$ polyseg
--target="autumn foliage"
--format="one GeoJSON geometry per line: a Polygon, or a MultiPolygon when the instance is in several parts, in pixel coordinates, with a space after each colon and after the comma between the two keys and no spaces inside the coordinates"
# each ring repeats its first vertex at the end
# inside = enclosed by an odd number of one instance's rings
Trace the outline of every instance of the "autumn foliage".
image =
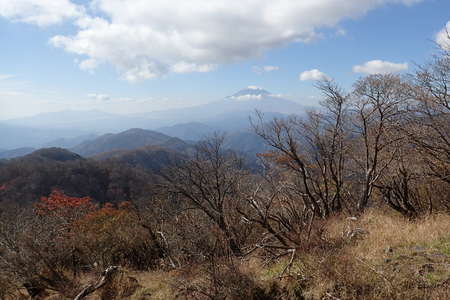
{"type": "Polygon", "coordinates": [[[116,206],[110,203],[105,203],[104,205],[100,205],[93,202],[92,198],[88,197],[72,197],[67,195],[62,191],[54,189],[48,197],[42,196],[39,202],[34,205],[36,214],[43,217],[58,218],[62,218],[67,220],[60,225],[71,227],[71,231],[76,231],[84,233],[91,232],[98,234],[109,230],[129,217],[130,213],[131,203],[126,201],[120,203],[116,206]]]}
{"type": "Polygon", "coordinates": [[[39,202],[35,204],[36,213],[40,215],[68,216],[73,213],[82,211],[87,212],[93,211],[98,207],[92,201],[91,197],[72,197],[65,195],[62,191],[58,190],[54,190],[48,197],[41,197],[39,202]]]}

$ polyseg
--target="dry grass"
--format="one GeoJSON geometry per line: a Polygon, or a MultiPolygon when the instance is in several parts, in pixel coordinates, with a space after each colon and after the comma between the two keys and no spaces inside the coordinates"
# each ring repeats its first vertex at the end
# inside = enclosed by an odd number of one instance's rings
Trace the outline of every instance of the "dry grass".
{"type": "MultiPolygon", "coordinates": [[[[256,256],[235,260],[236,270],[219,272],[214,280],[220,280],[224,291],[246,290],[246,299],[387,299],[450,299],[450,215],[437,215],[412,222],[402,217],[374,210],[368,212],[357,220],[352,221],[344,217],[336,217],[326,224],[323,245],[299,251],[292,266],[282,279],[278,278],[290,257],[285,257],[268,265],[256,256]],[[353,238],[348,238],[347,233],[361,228],[363,233],[353,238]],[[250,286],[255,290],[254,294],[248,292],[250,286]]],[[[112,299],[129,299],[133,300],[194,299],[181,293],[182,285],[203,288],[211,284],[211,275],[204,271],[205,266],[198,265],[175,271],[156,271],[146,272],[122,270],[119,276],[106,288],[110,291],[100,291],[88,298],[93,300],[112,299]]],[[[229,295],[227,299],[238,299],[235,293],[229,295]]]]}
{"type": "Polygon", "coordinates": [[[176,276],[176,272],[171,272],[156,271],[152,272],[137,272],[132,274],[138,281],[142,287],[136,291],[136,293],[129,300],[140,300],[147,299],[158,300],[173,299],[173,291],[172,287],[174,283],[176,276]]]}
{"type": "Polygon", "coordinates": [[[419,246],[423,247],[430,246],[442,239],[450,239],[450,216],[441,214],[411,222],[399,216],[391,216],[375,211],[370,211],[357,221],[351,226],[363,229],[369,233],[354,246],[348,249],[348,254],[368,261],[375,262],[380,259],[388,248],[409,247],[419,246]]]}
{"type": "Polygon", "coordinates": [[[368,212],[357,220],[350,220],[346,218],[335,219],[327,225],[327,238],[335,243],[336,247],[320,252],[304,254],[305,276],[309,277],[309,284],[305,294],[314,299],[323,297],[345,299],[450,299],[450,215],[436,215],[412,222],[402,217],[388,214],[373,210],[368,212]],[[352,239],[346,237],[346,233],[354,231],[363,232],[352,239]]]}

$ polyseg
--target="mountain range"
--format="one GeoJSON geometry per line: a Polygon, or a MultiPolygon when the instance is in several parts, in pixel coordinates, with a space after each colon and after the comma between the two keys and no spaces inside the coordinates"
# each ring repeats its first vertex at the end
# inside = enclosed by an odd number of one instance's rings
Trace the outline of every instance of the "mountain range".
{"type": "MultiPolygon", "coordinates": [[[[111,114],[96,110],[90,111],[66,111],[51,113],[45,113],[30,117],[9,120],[0,122],[0,148],[7,150],[27,147],[31,148],[54,147],[72,148],[78,151],[78,146],[96,138],[107,139],[106,134],[113,134],[125,131],[131,128],[138,128],[157,131],[169,136],[189,141],[195,141],[203,138],[214,132],[226,132],[232,134],[252,131],[249,119],[257,111],[261,112],[267,120],[292,114],[302,115],[308,107],[298,103],[273,94],[261,88],[253,87],[248,87],[218,101],[192,107],[128,115],[111,114]]],[[[83,155],[92,155],[100,152],[89,150],[85,143],[83,155]]],[[[132,143],[132,138],[125,143],[132,143]]],[[[96,143],[103,143],[100,139],[96,143]]]]}

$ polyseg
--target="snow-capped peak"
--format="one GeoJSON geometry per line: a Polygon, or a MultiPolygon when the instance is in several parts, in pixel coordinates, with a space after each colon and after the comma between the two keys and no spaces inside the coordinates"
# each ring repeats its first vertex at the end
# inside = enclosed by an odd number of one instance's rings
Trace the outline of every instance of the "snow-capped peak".
{"type": "Polygon", "coordinates": [[[248,86],[248,87],[244,89],[239,91],[231,96],[227,97],[228,98],[235,101],[260,100],[270,96],[271,96],[271,93],[267,91],[262,88],[255,86],[248,86]]]}

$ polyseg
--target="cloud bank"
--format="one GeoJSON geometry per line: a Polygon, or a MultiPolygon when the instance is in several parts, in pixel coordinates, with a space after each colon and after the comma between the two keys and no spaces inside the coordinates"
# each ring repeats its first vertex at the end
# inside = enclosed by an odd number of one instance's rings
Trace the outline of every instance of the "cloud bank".
{"type": "Polygon", "coordinates": [[[408,64],[406,63],[395,63],[386,61],[378,60],[373,60],[365,63],[361,65],[357,65],[353,67],[353,72],[355,73],[372,74],[380,74],[397,73],[408,69],[408,64]]]}
{"type": "Polygon", "coordinates": [[[188,1],[170,0],[93,0],[84,6],[77,5],[67,0],[0,0],[0,15],[15,21],[25,22],[43,26],[58,23],[66,19],[75,18],[76,32],[72,35],[57,35],[50,40],[51,44],[81,58],[80,69],[92,70],[103,64],[109,64],[115,67],[123,79],[137,81],[166,75],[170,73],[206,72],[216,69],[217,65],[235,62],[260,56],[270,49],[297,42],[308,42],[315,39],[323,28],[339,28],[339,23],[345,19],[361,17],[369,11],[386,4],[397,4],[410,5],[421,0],[346,0],[343,6],[341,0],[244,0],[231,2],[227,0],[192,0],[188,1]]]}

